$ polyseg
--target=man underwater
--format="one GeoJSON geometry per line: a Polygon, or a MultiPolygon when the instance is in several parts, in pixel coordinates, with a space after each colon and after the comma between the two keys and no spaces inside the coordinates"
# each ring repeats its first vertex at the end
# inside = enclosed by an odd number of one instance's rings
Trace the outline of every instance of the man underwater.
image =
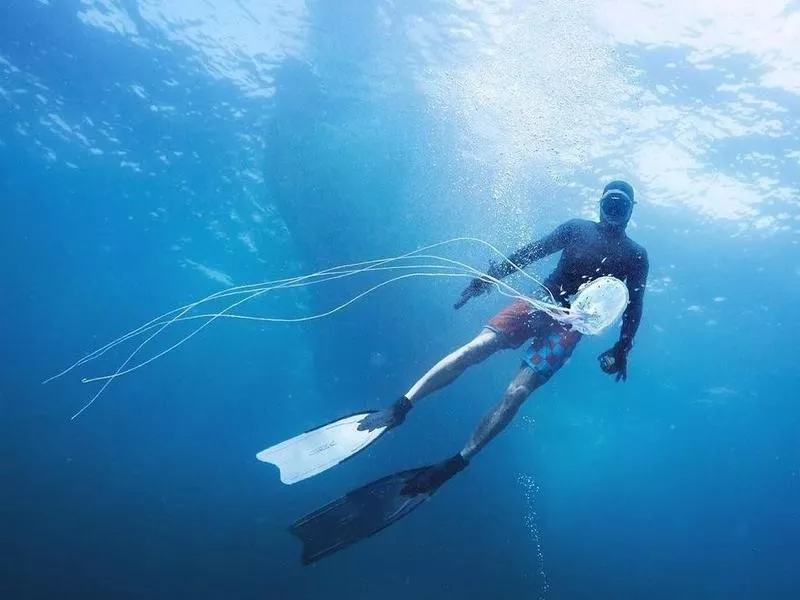
{"type": "MultiPolygon", "coordinates": [[[[544,384],[564,365],[583,336],[543,312],[534,310],[525,300],[518,299],[498,312],[475,338],[438,362],[404,395],[390,407],[366,417],[359,426],[362,431],[381,427],[392,428],[401,424],[412,407],[421,399],[451,383],[468,368],[481,362],[499,350],[517,348],[531,338],[531,343],[525,353],[521,368],[506,390],[502,400],[483,420],[465,447],[453,457],[436,465],[409,482],[405,489],[415,493],[431,492],[466,466],[474,455],[505,428],[531,393],[544,384]]],[[[562,252],[556,268],[544,282],[556,300],[567,306],[567,299],[576,293],[581,285],[606,274],[625,281],[629,294],[629,303],[623,315],[620,337],[613,347],[598,357],[602,371],[616,376],[616,381],[627,380],[627,358],[642,316],[643,298],[649,267],[647,251],[624,233],[635,203],[633,187],[625,181],[615,180],[606,185],[600,198],[600,222],[576,219],[565,222],[544,238],[531,242],[511,255],[508,262],[490,267],[488,274],[500,279],[532,263],[557,252],[562,252]]],[[[489,291],[492,283],[476,277],[466,288],[454,308],[459,309],[470,299],[489,291]]]]}
{"type": "MultiPolygon", "coordinates": [[[[519,348],[526,340],[532,340],[519,371],[506,390],[501,402],[485,417],[464,448],[454,456],[434,465],[398,472],[358,488],[295,522],[289,530],[303,542],[302,562],[307,565],[386,528],[426,501],[441,485],[466,467],[473,456],[508,425],[524,401],[566,363],[582,335],[520,299],[510,304],[492,317],[476,337],[441,360],[392,406],[377,412],[347,417],[263,451],[258,457],[288,470],[287,484],[309,477],[344,460],[404,421],[409,411],[421,399],[451,383],[468,368],[479,363],[501,349],[519,348]]],[[[613,181],[605,186],[600,200],[600,222],[577,219],[564,222],[550,234],[519,249],[502,264],[491,264],[488,274],[498,280],[535,261],[561,251],[557,266],[544,283],[557,302],[565,306],[582,285],[607,274],[625,282],[630,299],[624,313],[619,341],[598,357],[602,370],[624,382],[627,377],[627,358],[642,316],[643,298],[649,268],[647,252],[624,233],[634,208],[634,189],[625,181],[613,181]]],[[[480,277],[472,280],[454,307],[458,309],[471,299],[491,290],[492,282],[480,277]]]]}

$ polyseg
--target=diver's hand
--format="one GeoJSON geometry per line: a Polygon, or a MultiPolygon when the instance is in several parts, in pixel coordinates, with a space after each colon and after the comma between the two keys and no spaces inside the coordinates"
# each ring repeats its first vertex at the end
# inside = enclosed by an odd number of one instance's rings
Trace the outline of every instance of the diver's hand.
{"type": "Polygon", "coordinates": [[[459,453],[452,457],[428,468],[422,471],[412,478],[403,488],[400,493],[406,495],[431,494],[456,474],[462,470],[468,465],[468,461],[459,453]]]}
{"type": "Polygon", "coordinates": [[[362,431],[366,430],[369,431],[384,427],[390,429],[403,423],[407,414],[412,408],[411,402],[406,396],[402,396],[399,400],[387,408],[377,412],[372,413],[365,417],[359,424],[357,430],[362,431]]]}
{"type": "Polygon", "coordinates": [[[462,292],[459,300],[454,305],[454,309],[458,310],[470,299],[486,292],[491,289],[491,282],[480,278],[475,278],[470,283],[462,292]]]}
{"type": "Polygon", "coordinates": [[[621,342],[617,342],[612,348],[601,354],[598,357],[601,369],[608,374],[616,374],[615,382],[627,381],[627,356],[630,348],[621,342]]]}

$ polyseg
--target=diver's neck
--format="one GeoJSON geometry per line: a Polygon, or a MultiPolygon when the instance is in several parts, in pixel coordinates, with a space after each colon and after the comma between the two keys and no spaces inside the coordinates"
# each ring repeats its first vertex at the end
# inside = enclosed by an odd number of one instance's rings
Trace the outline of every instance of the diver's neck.
{"type": "Polygon", "coordinates": [[[607,237],[616,239],[620,238],[624,238],[626,235],[626,228],[616,226],[600,221],[598,224],[599,228],[607,237]]]}

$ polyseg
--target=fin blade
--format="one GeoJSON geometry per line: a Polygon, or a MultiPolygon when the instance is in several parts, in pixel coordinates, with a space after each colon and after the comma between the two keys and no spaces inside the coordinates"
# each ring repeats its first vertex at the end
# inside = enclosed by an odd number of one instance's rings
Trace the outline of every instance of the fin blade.
{"type": "Polygon", "coordinates": [[[357,426],[370,412],[365,412],[342,418],[260,451],[256,456],[258,460],[278,466],[281,481],[288,486],[330,469],[363,449],[377,439],[386,429],[381,428],[370,431],[358,431],[357,426]]]}
{"type": "Polygon", "coordinates": [[[303,543],[301,563],[306,566],[317,561],[381,531],[408,514],[430,498],[430,494],[404,495],[400,492],[414,476],[431,467],[423,467],[393,474],[356,489],[299,519],[290,528],[290,532],[303,543]]]}

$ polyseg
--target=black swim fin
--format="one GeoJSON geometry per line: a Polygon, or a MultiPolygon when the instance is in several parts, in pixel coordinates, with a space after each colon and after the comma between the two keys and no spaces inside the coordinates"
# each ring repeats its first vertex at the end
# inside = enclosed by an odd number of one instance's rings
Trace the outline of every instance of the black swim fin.
{"type": "Polygon", "coordinates": [[[290,532],[303,542],[302,563],[307,565],[347,547],[360,540],[375,534],[408,514],[429,498],[432,493],[402,493],[407,484],[419,474],[432,467],[424,467],[400,472],[380,479],[357,489],[296,521],[290,528],[290,532]]]}
{"type": "Polygon", "coordinates": [[[468,462],[459,453],[434,465],[403,471],[380,479],[350,492],[341,498],[298,520],[289,530],[303,542],[302,563],[307,565],[380,531],[408,514],[431,497],[439,487],[467,466],[468,462]]]}

